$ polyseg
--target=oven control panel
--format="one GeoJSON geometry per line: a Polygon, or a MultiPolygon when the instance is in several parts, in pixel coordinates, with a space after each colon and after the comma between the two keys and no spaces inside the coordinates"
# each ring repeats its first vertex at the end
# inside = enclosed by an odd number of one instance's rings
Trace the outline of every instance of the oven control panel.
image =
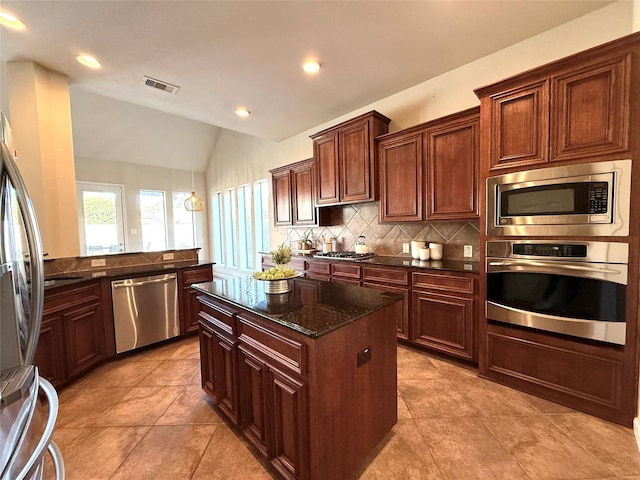
{"type": "Polygon", "coordinates": [[[569,244],[563,243],[561,244],[545,243],[538,244],[534,243],[514,243],[512,246],[512,253],[517,255],[538,256],[554,257],[587,258],[587,245],[581,244],[569,244]]]}

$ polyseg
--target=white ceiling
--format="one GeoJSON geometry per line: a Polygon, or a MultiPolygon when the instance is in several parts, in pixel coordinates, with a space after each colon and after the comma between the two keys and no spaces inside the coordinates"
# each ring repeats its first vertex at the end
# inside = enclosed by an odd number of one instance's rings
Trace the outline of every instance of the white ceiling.
{"type": "MultiPolygon", "coordinates": [[[[315,1],[62,1],[0,0],[0,6],[22,19],[29,26],[25,32],[1,31],[1,61],[30,60],[68,75],[73,90],[78,89],[266,139],[282,140],[469,62],[609,4],[612,0],[531,0],[315,1]],[[140,84],[143,74],[181,87],[176,96],[140,84]],[[103,63],[103,68],[95,72],[79,65],[73,58],[78,53],[91,53],[103,63]],[[301,62],[310,55],[318,58],[323,67],[316,77],[303,75],[301,62]],[[245,105],[253,114],[245,120],[233,114],[238,105],[245,105]]],[[[87,107],[93,102],[85,101],[74,107],[74,113],[87,107]]]]}

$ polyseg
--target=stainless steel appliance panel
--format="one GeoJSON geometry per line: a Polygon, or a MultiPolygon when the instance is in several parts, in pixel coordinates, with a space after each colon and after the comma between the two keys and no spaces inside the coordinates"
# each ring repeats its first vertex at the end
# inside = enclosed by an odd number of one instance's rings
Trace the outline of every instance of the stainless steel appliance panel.
{"type": "Polygon", "coordinates": [[[627,159],[530,170],[487,178],[487,234],[491,236],[627,236],[629,232],[629,223],[631,180],[631,160],[627,159]],[[513,202],[508,208],[508,198],[513,202]]]}
{"type": "Polygon", "coordinates": [[[485,310],[486,319],[585,338],[623,345],[626,339],[626,323],[625,318],[628,269],[628,244],[607,242],[582,242],[538,240],[515,241],[488,241],[486,265],[487,277],[487,298],[485,310]]]}
{"type": "Polygon", "coordinates": [[[178,299],[176,273],[139,277],[112,282],[112,293],[116,349],[117,353],[121,353],[158,342],[179,335],[178,299]]]}

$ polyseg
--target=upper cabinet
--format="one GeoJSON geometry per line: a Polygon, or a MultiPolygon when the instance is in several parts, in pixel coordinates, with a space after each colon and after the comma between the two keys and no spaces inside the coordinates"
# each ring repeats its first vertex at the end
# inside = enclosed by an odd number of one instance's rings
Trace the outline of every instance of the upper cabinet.
{"type": "Polygon", "coordinates": [[[479,107],[470,109],[401,131],[386,135],[377,139],[380,179],[379,222],[385,222],[460,219],[478,218],[478,185],[479,139],[479,107]]]}
{"type": "Polygon", "coordinates": [[[272,175],[274,214],[274,222],[276,226],[311,226],[321,224],[327,224],[331,222],[329,212],[319,212],[315,205],[314,180],[314,160],[312,158],[274,169],[270,171],[272,175]]]}
{"type": "Polygon", "coordinates": [[[624,48],[607,46],[602,52],[593,49],[560,62],[544,66],[496,84],[476,90],[482,105],[483,125],[487,124],[487,147],[482,149],[488,156],[489,170],[531,165],[619,153],[628,150],[631,60],[630,55],[624,48]]]}
{"type": "Polygon", "coordinates": [[[316,205],[331,205],[373,201],[377,199],[377,174],[374,137],[387,132],[390,119],[375,111],[373,111],[310,136],[314,142],[316,205]]]}

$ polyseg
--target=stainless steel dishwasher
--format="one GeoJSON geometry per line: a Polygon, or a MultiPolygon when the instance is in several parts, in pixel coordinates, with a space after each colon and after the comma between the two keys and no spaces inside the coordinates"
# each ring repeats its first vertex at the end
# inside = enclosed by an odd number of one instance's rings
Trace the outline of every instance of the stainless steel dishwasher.
{"type": "Polygon", "coordinates": [[[177,282],[175,273],[133,278],[111,282],[116,346],[116,352],[121,353],[158,342],[179,335],[178,304],[177,282]]]}

